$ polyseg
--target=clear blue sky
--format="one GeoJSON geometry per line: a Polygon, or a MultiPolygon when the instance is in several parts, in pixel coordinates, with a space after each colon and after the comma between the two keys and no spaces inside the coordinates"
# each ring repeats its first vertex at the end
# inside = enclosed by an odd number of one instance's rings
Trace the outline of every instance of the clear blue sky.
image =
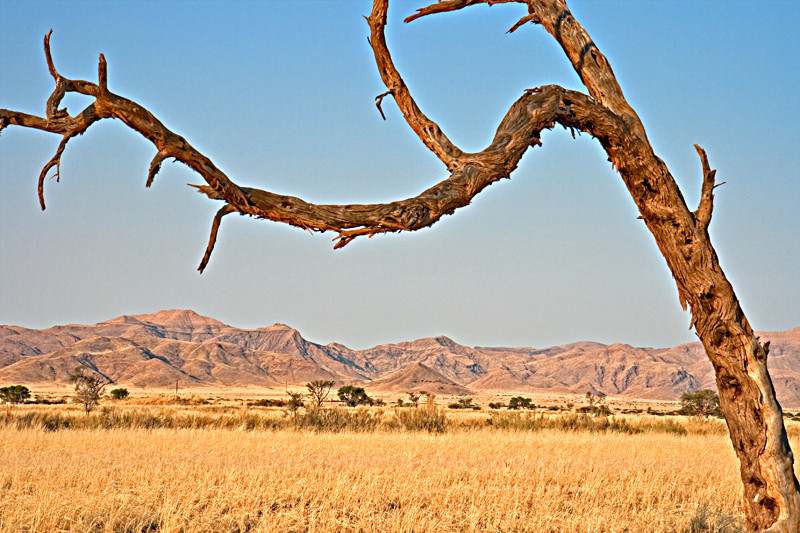
{"type": "MultiPolygon", "coordinates": [[[[61,182],[46,182],[47,212],[38,210],[36,176],[58,146],[58,136],[10,126],[0,135],[0,323],[39,328],[69,322],[92,323],[123,314],[187,307],[239,327],[260,327],[283,321],[316,342],[341,342],[354,348],[444,334],[466,345],[545,346],[583,340],[663,347],[694,340],[670,275],[621,182],[596,142],[558,130],[546,134],[543,147],[529,150],[512,179],[491,186],[468,207],[422,231],[357,240],[342,250],[332,251],[332,234],[315,235],[271,222],[227,216],[209,267],[203,275],[196,273],[217,205],[184,185],[200,179],[180,164],[167,163],[150,190],[143,188],[154,147],[119,122],[105,120],[69,144],[61,166],[61,182]]],[[[381,202],[412,196],[447,176],[443,167],[416,138],[388,98],[385,123],[372,103],[383,90],[366,39],[369,1],[218,2],[47,2],[4,0],[0,4],[0,107],[41,114],[52,86],[42,51],[42,36],[53,27],[52,48],[58,69],[68,77],[95,80],[98,53],[107,56],[111,90],[139,102],[208,156],[237,182],[324,203],[381,202]]],[[[720,258],[755,329],[780,330],[800,325],[800,155],[796,134],[800,111],[797,97],[800,2],[645,2],[572,0],[570,8],[611,62],[627,97],[642,118],[657,153],[666,161],[693,207],[700,191],[700,166],[692,143],[705,147],[720,180],[711,230],[720,258]]],[[[420,106],[463,150],[482,150],[510,105],[527,88],[552,83],[581,88],[565,57],[542,28],[529,25],[508,36],[504,33],[526,11],[522,5],[481,6],[403,24],[402,19],[426,2],[395,1],[387,30],[390,50],[420,106]]],[[[65,101],[73,114],[89,102],[72,96],[65,101]]]]}

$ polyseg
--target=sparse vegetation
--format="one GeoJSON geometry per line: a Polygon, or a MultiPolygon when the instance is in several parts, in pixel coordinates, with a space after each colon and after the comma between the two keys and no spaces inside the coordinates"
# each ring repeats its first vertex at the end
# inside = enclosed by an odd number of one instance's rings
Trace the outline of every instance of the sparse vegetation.
{"type": "Polygon", "coordinates": [[[395,414],[397,424],[400,428],[411,431],[425,431],[433,433],[443,433],[451,425],[443,410],[437,407],[433,398],[429,396],[428,399],[423,406],[415,405],[415,408],[410,410],[397,410],[395,414]]]}
{"type": "MultiPolygon", "coordinates": [[[[641,415],[608,419],[586,415],[508,411],[496,413],[490,426],[482,416],[462,411],[448,415],[462,421],[466,415],[484,421],[473,425],[454,424],[434,402],[420,402],[419,408],[311,408],[298,413],[297,427],[281,415],[281,409],[226,406],[168,405],[103,407],[84,417],[74,406],[23,406],[0,418],[0,529],[11,531],[107,531],[166,532],[403,531],[425,533],[448,531],[522,531],[530,533],[607,531],[726,532],[741,531],[740,490],[737,484],[738,465],[721,420],[641,415]]],[[[800,443],[800,431],[790,438],[795,450],[800,443]]]]}

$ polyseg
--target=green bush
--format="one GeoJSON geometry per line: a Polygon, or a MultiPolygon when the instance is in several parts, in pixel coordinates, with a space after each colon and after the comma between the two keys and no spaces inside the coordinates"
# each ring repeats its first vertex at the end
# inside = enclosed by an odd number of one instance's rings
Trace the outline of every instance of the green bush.
{"type": "Polygon", "coordinates": [[[123,400],[129,396],[129,391],[125,388],[117,388],[110,391],[110,397],[114,400],[123,400]]]}
{"type": "Polygon", "coordinates": [[[0,399],[7,403],[22,403],[30,397],[30,392],[28,388],[22,385],[13,385],[0,388],[0,399]]]}
{"type": "Polygon", "coordinates": [[[703,417],[716,416],[721,416],[719,409],[719,397],[715,391],[707,389],[696,391],[692,393],[686,393],[682,395],[680,400],[681,404],[680,414],[703,417]]]}
{"type": "Polygon", "coordinates": [[[338,389],[337,394],[338,398],[349,406],[354,407],[361,405],[372,405],[374,402],[367,394],[364,388],[347,385],[338,389]]]}
{"type": "Polygon", "coordinates": [[[515,396],[517,397],[513,397],[509,400],[508,409],[512,410],[523,409],[529,410],[537,408],[530,398],[519,396],[515,396]]]}

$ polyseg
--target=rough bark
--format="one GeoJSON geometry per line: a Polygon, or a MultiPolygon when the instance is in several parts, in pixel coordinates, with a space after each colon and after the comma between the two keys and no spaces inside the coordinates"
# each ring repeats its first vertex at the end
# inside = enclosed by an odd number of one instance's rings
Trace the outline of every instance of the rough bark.
{"type": "Polygon", "coordinates": [[[388,0],[375,0],[369,18],[370,42],[386,92],[376,98],[379,111],[385,97],[391,94],[410,127],[451,173],[447,178],[412,198],[384,204],[360,205],[315,205],[297,198],[237,185],[208,159],[139,104],[108,91],[106,60],[100,55],[97,83],[67,79],[56,71],[50,52],[50,34],[45,37],[44,50],[55,88],[46,104],[46,117],[0,109],[0,130],[12,124],[62,134],[60,146],[39,175],[39,199],[44,210],[43,183],[47,172],[56,167],[69,140],[103,118],[118,118],[152,142],[157,151],[149,167],[146,186],[151,184],[165,159],[174,158],[196,171],[207,184],[194,186],[209,198],[225,202],[214,217],[210,239],[199,270],[207,265],[222,217],[232,212],[282,222],[315,231],[337,231],[336,249],[359,236],[424,228],[467,204],[490,183],[510,176],[528,147],[540,145],[540,132],[557,124],[589,133],[598,139],[622,178],[672,272],[682,307],[691,310],[693,326],[715,368],[721,406],[741,468],[747,531],[800,532],[800,486],[794,474],[792,454],[766,365],[769,342],[762,345],[754,334],[720,265],[707,231],[712,215],[715,177],[704,151],[698,146],[703,175],[700,204],[695,211],[690,210],[669,170],[653,151],[641,121],[625,99],[609,63],[561,0],[446,0],[421,9],[406,22],[431,14],[457,10],[478,3],[524,3],[529,13],[508,31],[513,31],[527,23],[540,24],[558,42],[588,91],[589,95],[550,85],[526,91],[512,106],[499,125],[491,145],[478,153],[465,153],[453,144],[437,124],[422,113],[393,63],[384,37],[388,0]],[[93,96],[94,102],[74,117],[58,106],[67,91],[93,96]]]}

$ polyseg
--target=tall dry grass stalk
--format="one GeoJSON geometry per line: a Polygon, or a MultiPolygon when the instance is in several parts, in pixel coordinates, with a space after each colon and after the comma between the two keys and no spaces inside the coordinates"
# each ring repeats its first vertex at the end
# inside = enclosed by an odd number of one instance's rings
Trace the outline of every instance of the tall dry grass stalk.
{"type": "Polygon", "coordinates": [[[254,431],[215,429],[135,429],[51,431],[0,427],[0,531],[9,532],[294,532],[385,531],[408,532],[643,532],[736,531],[730,527],[740,512],[740,486],[735,459],[726,435],[695,435],[568,432],[546,428],[533,432],[485,427],[437,434],[398,431],[321,433],[300,430],[254,431]]]}

